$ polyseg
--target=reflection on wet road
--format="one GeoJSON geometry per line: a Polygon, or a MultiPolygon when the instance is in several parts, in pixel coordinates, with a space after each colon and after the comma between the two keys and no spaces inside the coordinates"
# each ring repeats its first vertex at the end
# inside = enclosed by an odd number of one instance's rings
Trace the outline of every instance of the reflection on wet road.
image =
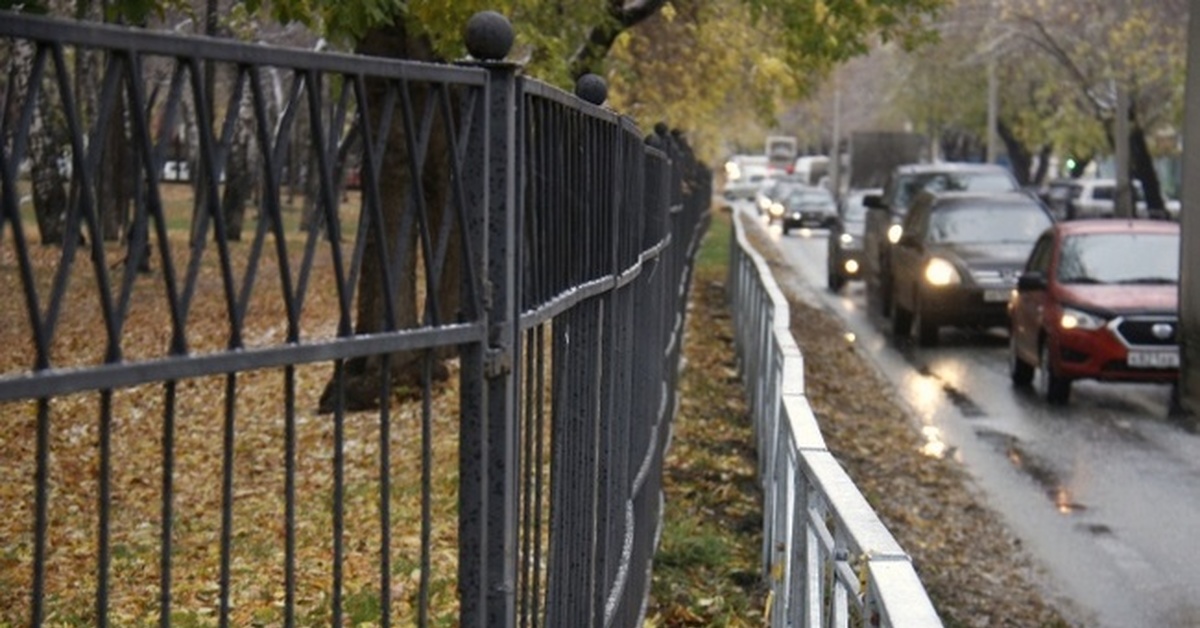
{"type": "Polygon", "coordinates": [[[1052,598],[1064,600],[1083,625],[1122,628],[1130,626],[1200,627],[1200,436],[1187,431],[1169,417],[1169,386],[1076,382],[1068,407],[1049,406],[1029,390],[1014,389],[1008,375],[1006,330],[998,329],[976,331],[942,330],[938,347],[922,348],[892,339],[887,322],[868,314],[861,283],[852,282],[838,295],[825,290],[825,231],[818,230],[782,236],[777,227],[770,232],[789,263],[798,270],[799,284],[786,286],[839,316],[845,323],[847,336],[871,359],[909,407],[925,439],[923,454],[957,460],[969,471],[988,500],[1046,572],[1043,581],[1052,598]]]}

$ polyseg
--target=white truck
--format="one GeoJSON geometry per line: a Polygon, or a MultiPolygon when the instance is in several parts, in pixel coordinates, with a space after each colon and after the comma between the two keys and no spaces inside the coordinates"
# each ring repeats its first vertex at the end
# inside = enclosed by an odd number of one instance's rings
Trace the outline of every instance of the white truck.
{"type": "Polygon", "coordinates": [[[792,136],[775,135],[766,137],[765,152],[770,170],[790,173],[794,167],[798,152],[798,141],[796,137],[792,136]]]}

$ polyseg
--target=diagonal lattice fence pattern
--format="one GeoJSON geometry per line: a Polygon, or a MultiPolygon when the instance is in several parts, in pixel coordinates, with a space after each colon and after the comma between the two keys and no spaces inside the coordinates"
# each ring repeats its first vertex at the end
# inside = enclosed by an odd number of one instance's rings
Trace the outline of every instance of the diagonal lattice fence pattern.
{"type": "Polygon", "coordinates": [[[706,225],[709,176],[671,133],[643,134],[626,118],[519,75],[519,68],[497,61],[450,66],[270,47],[10,14],[1,19],[0,286],[5,296],[0,334],[0,511],[0,623],[90,625],[176,624],[637,625],[643,614],[661,508],[660,469],[671,418],[691,260],[706,225]]]}

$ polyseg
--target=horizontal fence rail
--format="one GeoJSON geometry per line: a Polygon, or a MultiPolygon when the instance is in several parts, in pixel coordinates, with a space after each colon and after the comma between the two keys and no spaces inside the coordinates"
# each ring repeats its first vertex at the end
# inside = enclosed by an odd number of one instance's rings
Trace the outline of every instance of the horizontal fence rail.
{"type": "Polygon", "coordinates": [[[0,625],[283,625],[638,626],[645,618],[653,554],[661,528],[663,459],[673,416],[691,266],[707,224],[712,176],[667,128],[645,136],[627,117],[521,75],[519,66],[492,59],[445,65],[273,47],[0,12],[0,291],[0,513],[0,625]]]}
{"type": "Polygon", "coordinates": [[[901,548],[827,448],[805,393],[803,357],[791,333],[789,307],[764,258],[756,251],[745,234],[750,216],[734,209],[727,290],[735,327],[735,340],[741,374],[746,387],[759,458],[759,476],[764,495],[763,573],[770,579],[770,626],[858,626],[933,627],[942,625],[906,553],[901,548]]]}

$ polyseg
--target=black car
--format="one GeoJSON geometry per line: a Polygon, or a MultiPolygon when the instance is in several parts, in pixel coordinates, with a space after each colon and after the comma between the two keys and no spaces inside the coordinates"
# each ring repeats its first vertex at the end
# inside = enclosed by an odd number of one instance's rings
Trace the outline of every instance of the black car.
{"type": "Polygon", "coordinates": [[[827,285],[830,291],[839,292],[848,280],[861,278],[862,263],[863,239],[867,209],[864,200],[866,196],[880,194],[882,189],[851,189],[839,202],[837,219],[830,227],[827,248],[827,285]]]}
{"type": "Polygon", "coordinates": [[[912,201],[921,191],[944,192],[955,191],[994,192],[1020,189],[1018,182],[1007,168],[992,164],[942,162],[898,166],[887,177],[881,196],[870,195],[863,200],[869,209],[864,235],[863,272],[868,306],[884,316],[891,314],[891,285],[889,251],[900,235],[902,221],[912,201]]]}
{"type": "Polygon", "coordinates": [[[774,219],[771,213],[771,208],[774,203],[782,199],[793,189],[805,187],[805,184],[793,175],[784,174],[774,176],[766,181],[755,196],[755,204],[759,214],[774,219]]]}
{"type": "Polygon", "coordinates": [[[799,185],[795,187],[789,187],[780,198],[775,199],[770,209],[771,220],[780,220],[785,236],[792,228],[803,227],[829,227],[836,221],[837,213],[836,200],[827,188],[816,186],[799,185]]]}
{"type": "Polygon", "coordinates": [[[892,249],[890,258],[892,283],[893,335],[900,338],[914,330],[919,345],[936,345],[940,326],[981,327],[1007,325],[1007,306],[1018,276],[1039,236],[1054,223],[1051,213],[1039,200],[1023,192],[983,194],[979,193],[920,193],[904,219],[902,234],[892,249]]]}

